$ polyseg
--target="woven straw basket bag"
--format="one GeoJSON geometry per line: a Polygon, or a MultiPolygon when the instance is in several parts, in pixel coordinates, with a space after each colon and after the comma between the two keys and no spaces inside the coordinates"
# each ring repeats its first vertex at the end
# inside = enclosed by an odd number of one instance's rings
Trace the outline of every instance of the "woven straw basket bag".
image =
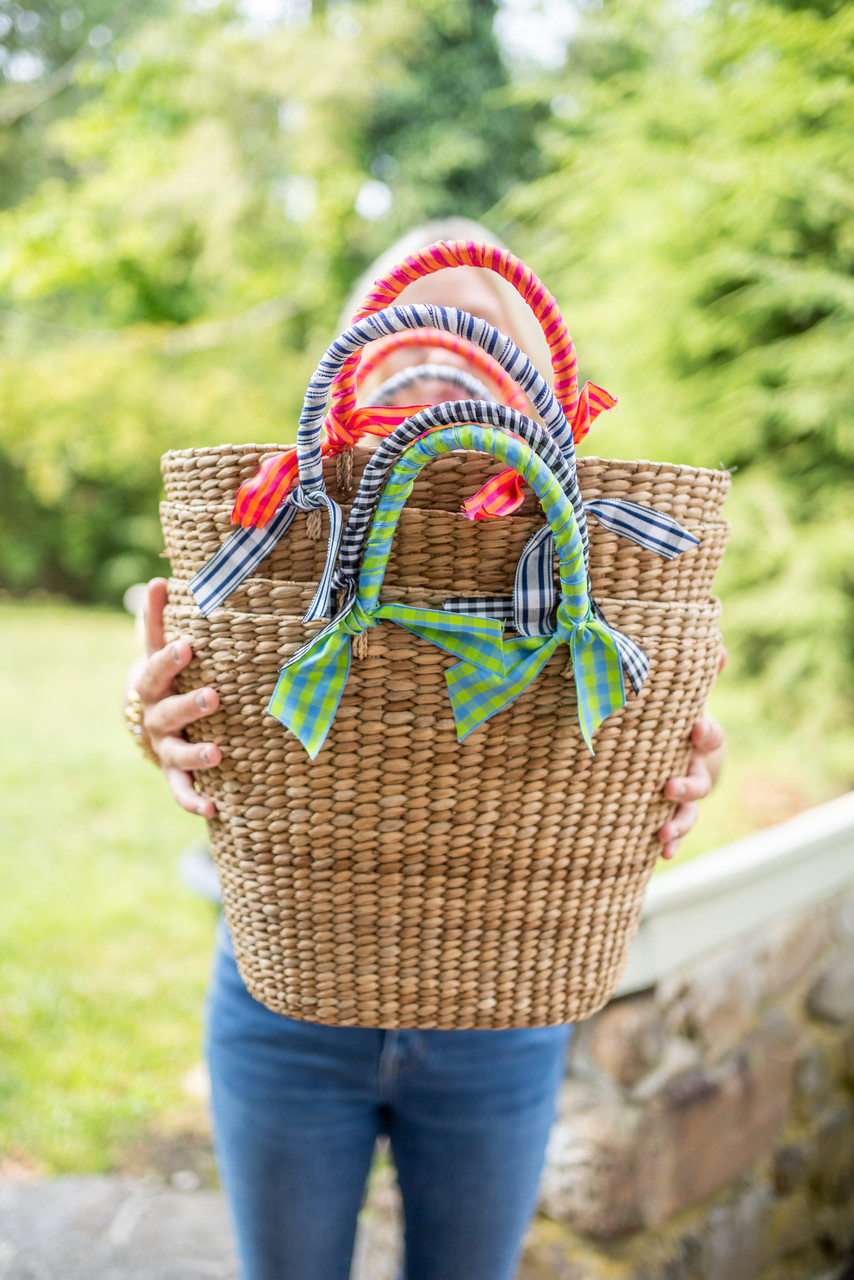
{"type": "MultiPolygon", "coordinates": [[[[301,509],[294,508],[279,539],[266,542],[257,526],[238,534],[261,539],[224,597],[201,610],[190,584],[235,538],[230,520],[234,498],[283,465],[273,447],[249,446],[175,452],[164,456],[163,526],[172,568],[166,629],[189,638],[196,654],[181,687],[214,686],[221,696],[218,712],[189,732],[221,743],[223,764],[203,775],[218,809],[208,828],[239,968],[253,996],[285,1015],[331,1024],[391,1027],[503,1028],[577,1021],[604,1005],[619,980],[660,845],[654,834],[674,808],[660,796],[664,782],[688,764],[690,730],[714,680],[719,649],[718,605],[709,592],[728,532],[719,512],[730,480],[726,474],[664,464],[575,460],[570,423],[587,427],[574,376],[561,382],[571,344],[552,336],[556,396],[513,346],[484,324],[448,308],[391,307],[382,281],[379,297],[326,355],[308,392],[298,439],[301,509]],[[519,695],[461,739],[445,673],[460,666],[461,612],[489,652],[501,625],[489,618],[519,616],[519,564],[542,524],[543,494],[560,570],[562,608],[574,591],[579,617],[594,603],[615,636],[638,641],[650,661],[646,681],[596,728],[592,756],[579,725],[578,654],[555,621],[528,632],[530,646],[552,645],[543,666],[519,695]],[[427,326],[480,344],[523,389],[543,424],[480,399],[388,416],[354,407],[356,361],[365,342],[427,326]],[[353,659],[324,739],[311,756],[296,735],[266,710],[307,647],[328,644],[331,591],[350,610],[345,643],[353,659]],[[695,545],[669,561],[591,521],[592,506],[617,498],[678,520],[695,545]],[[472,488],[506,480],[508,463],[535,488],[502,520],[467,520],[458,508],[472,488]],[[456,649],[399,620],[424,612],[457,620],[456,649]],[[320,459],[320,427],[330,385],[333,389],[332,445],[320,459]],[[360,431],[391,435],[375,453],[357,442],[360,431]],[[330,538],[320,536],[317,511],[329,514],[330,538]],[[342,546],[331,536],[337,520],[348,525],[342,546]]],[[[512,277],[516,259],[480,250],[479,262],[512,277]]],[[[509,400],[500,372],[485,362],[478,369],[509,400]]],[[[442,258],[472,257],[473,246],[439,246],[442,258]]],[[[269,503],[280,514],[286,486],[269,503]]]]}

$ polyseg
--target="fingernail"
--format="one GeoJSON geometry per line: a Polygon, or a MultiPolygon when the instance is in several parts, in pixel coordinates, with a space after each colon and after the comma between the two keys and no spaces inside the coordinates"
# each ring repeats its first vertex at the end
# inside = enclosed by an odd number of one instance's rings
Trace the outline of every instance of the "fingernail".
{"type": "Polygon", "coordinates": [[[205,693],[203,691],[199,691],[195,696],[195,700],[198,707],[204,711],[207,707],[207,701],[205,693]]]}
{"type": "Polygon", "coordinates": [[[197,812],[199,816],[206,816],[206,808],[205,804],[201,803],[197,806],[197,812]]]}
{"type": "Polygon", "coordinates": [[[677,788],[675,794],[675,798],[681,798],[685,796],[687,788],[684,784],[680,784],[677,788]]]}
{"type": "Polygon", "coordinates": [[[179,649],[177,643],[173,643],[171,646],[171,655],[173,662],[178,663],[180,660],[180,656],[179,649]]]}
{"type": "Polygon", "coordinates": [[[210,763],[209,755],[206,747],[203,747],[200,752],[200,759],[202,763],[206,764],[210,763]]]}
{"type": "Polygon", "coordinates": [[[698,722],[699,731],[699,740],[703,741],[709,736],[710,728],[708,721],[703,720],[698,722]]]}

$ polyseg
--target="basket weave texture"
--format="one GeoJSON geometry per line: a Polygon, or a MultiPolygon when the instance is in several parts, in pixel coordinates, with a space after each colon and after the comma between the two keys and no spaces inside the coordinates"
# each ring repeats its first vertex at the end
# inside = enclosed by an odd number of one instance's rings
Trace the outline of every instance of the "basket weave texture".
{"type": "MultiPolygon", "coordinates": [[[[700,539],[700,547],[668,563],[590,523],[592,588],[610,623],[640,641],[652,661],[644,690],[599,727],[592,758],[581,739],[565,649],[558,651],[530,689],[460,744],[456,738],[443,672],[455,659],[386,622],[358,638],[348,685],[325,746],[313,763],[293,736],[265,712],[282,663],[322,625],[302,623],[325,556],[325,534],[313,514],[299,515],[287,537],[223,607],[202,619],[186,583],[227,537],[234,492],[275,446],[246,445],[165,454],[163,528],[173,568],[166,618],[168,632],[188,636],[196,653],[181,688],[210,684],[220,692],[220,709],[188,734],[223,746],[223,765],[203,773],[203,787],[218,807],[209,829],[240,972],[253,995],[278,1013],[328,1024],[390,1027],[505,1028],[576,1022],[599,1009],[613,994],[637,926],[646,885],[662,846],[654,834],[674,809],[660,794],[666,779],[685,770],[691,751],[688,735],[714,681],[720,644],[718,603],[709,596],[728,530],[719,513],[729,485],[728,474],[666,464],[578,460],[583,497],[625,497],[674,516],[700,539]]],[[[401,519],[381,598],[437,606],[449,595],[511,592],[518,553],[543,517],[531,496],[517,513],[499,521],[471,523],[458,513],[462,499],[502,469],[487,457],[453,453],[423,470],[401,519]]],[[[346,507],[371,451],[360,448],[323,463],[328,492],[346,507]]]]}

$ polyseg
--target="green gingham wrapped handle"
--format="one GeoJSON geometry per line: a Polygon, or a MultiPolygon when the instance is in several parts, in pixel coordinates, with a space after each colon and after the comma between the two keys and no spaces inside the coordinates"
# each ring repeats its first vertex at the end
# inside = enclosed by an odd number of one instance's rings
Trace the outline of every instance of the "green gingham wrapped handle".
{"type": "MultiPolygon", "coordinates": [[[[440,427],[467,424],[494,428],[520,437],[538,454],[560,483],[573,506],[580,498],[575,465],[567,460],[550,433],[536,421],[506,406],[475,400],[445,401],[419,410],[399,425],[385,438],[381,440],[365,467],[347,519],[333,582],[335,589],[351,592],[357,580],[373,511],[385,476],[410,443],[425,433],[440,427]]],[[[586,541],[581,537],[586,557],[588,553],[586,541]]]]}
{"type": "MultiPolygon", "coordinates": [[[[413,440],[434,428],[465,423],[497,428],[520,437],[542,459],[573,504],[578,485],[575,471],[542,425],[506,406],[467,400],[447,402],[418,411],[382,440],[365,469],[352,503],[332,584],[339,592],[339,612],[355,598],[364,547],[378,497],[389,469],[413,440]]],[[[554,538],[547,523],[528,540],[516,567],[512,596],[448,597],[445,609],[510,622],[521,637],[552,634],[556,601],[554,577],[554,538]]],[[[596,499],[583,503],[586,512],[606,528],[670,559],[698,542],[671,517],[621,499],[596,499]]],[[[621,655],[624,670],[636,693],[640,691],[648,673],[649,661],[642,648],[630,637],[612,627],[621,655]]],[[[589,548],[580,530],[586,563],[589,548]]],[[[595,615],[603,622],[607,621],[594,602],[595,615]]]]}
{"type": "Polygon", "coordinates": [[[626,703],[621,661],[614,633],[594,612],[588,589],[584,550],[572,504],[550,469],[522,439],[472,423],[433,429],[412,443],[396,463],[383,489],[367,540],[355,600],[314,639],[295,653],[282,671],[267,710],[291,730],[313,758],[319,753],[336,713],[349,674],[352,637],[388,619],[462,659],[445,672],[459,741],[513,701],[530,685],[562,643],[570,648],[581,732],[592,753],[592,735],[605,718],[626,703]],[[419,473],[428,461],[456,449],[485,452],[518,472],[538,496],[555,540],[562,593],[553,634],[504,640],[497,620],[397,604],[380,605],[379,596],[398,519],[419,473]]]}

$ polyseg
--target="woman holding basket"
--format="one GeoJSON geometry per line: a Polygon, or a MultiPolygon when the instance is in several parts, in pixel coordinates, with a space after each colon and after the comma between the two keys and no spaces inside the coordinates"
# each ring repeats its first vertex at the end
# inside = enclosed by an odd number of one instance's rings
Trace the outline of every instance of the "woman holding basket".
{"type": "MultiPolygon", "coordinates": [[[[346,1280],[350,1270],[357,1218],[377,1137],[388,1135],[402,1193],[406,1233],[406,1280],[512,1280],[534,1203],[572,1026],[495,1030],[388,1030],[301,1022],[272,1012],[250,996],[237,970],[228,931],[220,922],[206,1010],[206,1048],[211,1079],[211,1105],[217,1160],[233,1217],[243,1280],[346,1280]]],[[[174,681],[193,656],[186,639],[164,644],[165,579],[149,583],[146,613],[146,653],[128,677],[142,704],[144,730],[176,802],[189,811],[211,818],[215,805],[193,781],[228,755],[228,743],[188,743],[184,730],[218,708],[218,691],[210,686],[178,695],[174,681]]],[[[549,369],[549,352],[539,326],[512,286],[475,266],[418,279],[398,300],[454,306],[484,319],[512,338],[538,368],[549,369]]],[[[692,729],[693,754],[685,776],[669,779],[664,795],[680,804],[659,833],[663,858],[670,858],[696,818],[697,802],[711,789],[722,763],[723,735],[719,726],[705,716],[692,729]]],[[[455,351],[410,347],[391,354],[370,376],[374,383],[401,374],[401,389],[386,402],[407,404],[406,366],[436,364],[435,378],[419,375],[418,400],[428,404],[461,398],[452,371],[484,376],[455,351]]],[[[443,237],[495,241],[482,227],[457,219],[418,229],[390,249],[366,274],[367,283],[404,255],[443,237]]]]}

